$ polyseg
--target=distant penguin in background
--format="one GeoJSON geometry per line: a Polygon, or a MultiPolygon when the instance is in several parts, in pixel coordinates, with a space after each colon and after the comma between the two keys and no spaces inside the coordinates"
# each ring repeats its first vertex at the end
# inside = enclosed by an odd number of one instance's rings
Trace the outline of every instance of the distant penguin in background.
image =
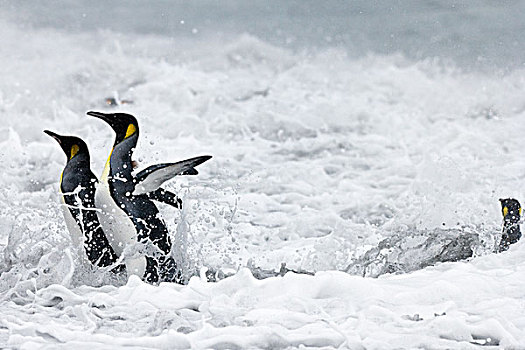
{"type": "Polygon", "coordinates": [[[95,202],[95,187],[97,179],[90,169],[90,155],[86,144],[82,139],[72,136],[62,136],[48,130],[43,131],[56,140],[66,155],[67,162],[60,178],[60,185],[62,208],[67,227],[72,237],[73,244],[78,247],[82,246],[88,260],[94,265],[100,267],[106,267],[116,263],[118,258],[103,231],[96,213],[95,202]]]}
{"type": "Polygon", "coordinates": [[[503,225],[502,236],[501,240],[497,249],[498,252],[502,252],[508,250],[511,244],[518,242],[522,235],[520,229],[519,223],[521,216],[522,209],[520,203],[516,199],[510,198],[505,199],[500,199],[502,209],[503,219],[503,225]]]}
{"type": "Polygon", "coordinates": [[[150,283],[155,283],[161,281],[173,281],[177,282],[180,277],[174,260],[169,256],[172,245],[166,226],[153,200],[173,204],[177,197],[172,193],[159,188],[166,181],[177,175],[197,175],[196,166],[210,159],[212,156],[203,156],[189,159],[179,162],[153,165],[133,175],[132,154],[137,144],[139,133],[139,127],[136,118],[130,114],[120,113],[107,114],[98,112],[87,112],[88,115],[101,119],[111,126],[115,133],[115,141],[101,177],[101,184],[96,196],[96,206],[101,209],[100,219],[105,231],[109,233],[109,240],[119,256],[127,245],[139,242],[145,243],[150,242],[158,249],[158,254],[126,260],[126,265],[129,272],[140,276],[150,283]]]}

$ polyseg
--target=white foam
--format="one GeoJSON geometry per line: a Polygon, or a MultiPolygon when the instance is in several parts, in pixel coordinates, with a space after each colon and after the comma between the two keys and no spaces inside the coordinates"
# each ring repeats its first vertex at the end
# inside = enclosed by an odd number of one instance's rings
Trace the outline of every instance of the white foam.
{"type": "Polygon", "coordinates": [[[0,341],[12,347],[29,348],[48,345],[70,347],[280,348],[305,346],[379,349],[384,347],[469,348],[475,342],[519,347],[525,344],[523,309],[523,243],[500,255],[483,255],[469,262],[446,263],[404,275],[387,275],[374,280],[338,272],[384,238],[403,232],[424,232],[440,228],[474,227],[487,236],[500,234],[499,198],[509,196],[524,200],[522,151],[525,71],[516,69],[505,75],[465,71],[432,58],[418,61],[399,55],[350,57],[344,50],[331,48],[308,53],[299,53],[271,45],[251,35],[224,38],[224,42],[174,40],[162,36],[121,34],[108,31],[70,33],[56,29],[21,28],[2,19],[2,50],[8,53],[0,59],[0,160],[2,164],[0,197],[1,295],[0,341]],[[320,271],[316,276],[289,275],[257,282],[246,269],[213,285],[194,277],[187,286],[168,285],[149,286],[132,277],[127,283],[81,265],[66,230],[58,206],[58,179],[65,160],[57,145],[40,131],[47,129],[83,137],[90,147],[94,172],[101,173],[113,138],[105,124],[84,115],[87,109],[108,109],[103,100],[114,93],[135,103],[119,107],[138,116],[142,129],[136,156],[142,165],[209,154],[214,158],[200,166],[197,177],[183,177],[166,186],[184,197],[184,215],[171,208],[161,208],[177,243],[188,248],[175,254],[190,272],[201,266],[234,270],[251,262],[265,268],[275,268],[285,261],[290,268],[320,271]]]}

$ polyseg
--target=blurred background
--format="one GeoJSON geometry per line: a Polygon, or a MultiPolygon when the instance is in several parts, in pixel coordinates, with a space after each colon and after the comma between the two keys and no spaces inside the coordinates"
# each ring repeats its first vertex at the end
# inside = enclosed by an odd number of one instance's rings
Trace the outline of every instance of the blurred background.
{"type": "Polygon", "coordinates": [[[36,3],[29,1],[10,1],[2,0],[2,15],[23,28],[51,28],[75,32],[106,30],[120,33],[161,35],[175,39],[208,40],[226,41],[241,34],[252,35],[270,44],[295,50],[314,51],[321,48],[332,47],[344,48],[351,57],[358,57],[372,53],[381,54],[400,53],[412,59],[432,58],[437,57],[451,60],[465,68],[480,67],[498,68],[505,70],[523,66],[525,24],[518,15],[525,10],[525,5],[521,0],[499,2],[487,1],[467,2],[442,0],[438,1],[322,1],[287,1],[277,4],[264,1],[191,1],[171,0],[147,2],[136,0],[108,3],[104,1],[54,1],[50,3],[36,3]]]}

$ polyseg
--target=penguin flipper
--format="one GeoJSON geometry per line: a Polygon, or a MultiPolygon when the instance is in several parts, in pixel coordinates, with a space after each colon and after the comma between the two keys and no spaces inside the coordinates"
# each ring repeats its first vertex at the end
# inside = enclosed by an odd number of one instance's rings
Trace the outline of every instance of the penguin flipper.
{"type": "Polygon", "coordinates": [[[211,156],[200,156],[173,163],[163,163],[150,166],[136,174],[135,179],[136,184],[133,196],[155,191],[166,181],[178,175],[197,175],[198,172],[195,167],[212,158],[211,156]]]}
{"type": "Polygon", "coordinates": [[[173,193],[167,190],[160,188],[156,190],[151,192],[149,192],[146,194],[148,198],[161,202],[182,210],[182,200],[173,193]]]}

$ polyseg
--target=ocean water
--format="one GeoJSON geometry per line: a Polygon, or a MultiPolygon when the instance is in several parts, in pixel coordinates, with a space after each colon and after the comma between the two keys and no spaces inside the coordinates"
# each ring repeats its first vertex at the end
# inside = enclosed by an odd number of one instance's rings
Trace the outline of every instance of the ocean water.
{"type": "Polygon", "coordinates": [[[231,1],[172,1],[120,3],[63,1],[48,3],[0,1],[0,160],[2,164],[0,201],[0,346],[15,348],[114,348],[118,347],[159,348],[474,348],[479,345],[521,348],[525,345],[524,245],[518,242],[508,253],[491,254],[502,228],[498,198],[513,197],[523,201],[525,170],[522,147],[525,124],[525,57],[523,1],[458,3],[452,1],[408,2],[336,2],[290,1],[283,4],[231,1]],[[165,186],[183,197],[184,211],[162,206],[161,210],[176,244],[174,254],[189,276],[207,268],[235,275],[214,284],[194,276],[186,286],[171,285],[149,286],[136,279],[118,278],[78,263],[78,247],[72,246],[59,205],[58,179],[66,160],[61,151],[42,129],[81,136],[91,149],[93,171],[100,175],[114,138],[107,125],[85,115],[87,110],[124,111],[138,116],[142,135],[135,155],[141,166],[209,154],[214,158],[199,167],[199,176],[177,178],[165,186]],[[479,236],[473,259],[423,268],[431,253],[449,239],[471,234],[479,236]],[[247,267],[278,269],[283,262],[290,269],[316,272],[315,276],[293,274],[256,281],[247,267]],[[392,251],[377,250],[387,239],[396,244],[392,251]],[[108,106],[107,98],[127,102],[116,106],[108,106]],[[392,262],[402,267],[395,271],[384,267],[392,262]]]}

